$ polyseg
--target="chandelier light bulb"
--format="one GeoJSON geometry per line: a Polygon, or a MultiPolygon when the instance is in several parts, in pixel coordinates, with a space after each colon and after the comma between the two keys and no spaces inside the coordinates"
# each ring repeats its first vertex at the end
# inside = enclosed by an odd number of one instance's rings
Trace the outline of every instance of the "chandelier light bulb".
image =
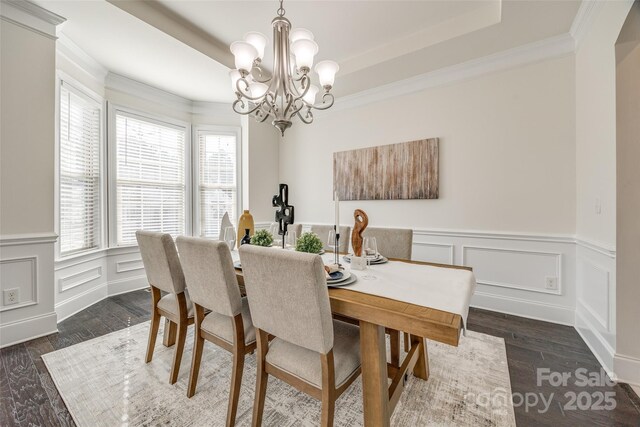
{"type": "Polygon", "coordinates": [[[319,91],[319,89],[316,85],[311,85],[308,90],[306,94],[303,97],[303,99],[307,104],[312,105],[315,103],[316,96],[319,91]]]}
{"type": "Polygon", "coordinates": [[[258,54],[257,57],[259,60],[263,60],[265,49],[267,42],[267,37],[261,33],[257,32],[249,32],[244,35],[244,41],[252,45],[256,50],[258,54]]]}
{"type": "Polygon", "coordinates": [[[318,75],[320,83],[324,88],[330,88],[334,86],[335,76],[339,69],[339,65],[335,62],[330,60],[326,60],[316,63],[315,70],[318,75]]]}
{"type": "Polygon", "coordinates": [[[252,98],[262,98],[266,93],[268,89],[268,85],[259,82],[255,82],[250,84],[249,89],[252,98]]]}
{"type": "Polygon", "coordinates": [[[249,73],[253,67],[254,60],[258,57],[258,52],[255,47],[251,44],[247,42],[241,41],[237,41],[231,44],[230,49],[233,54],[235,58],[235,65],[237,69],[241,72],[249,73]]]}
{"type": "Polygon", "coordinates": [[[314,36],[312,32],[304,28],[296,28],[291,30],[289,37],[290,41],[293,45],[297,40],[302,40],[302,39],[314,41],[314,36]]]}
{"type": "Polygon", "coordinates": [[[299,70],[304,71],[304,70],[309,71],[313,64],[314,57],[318,52],[318,45],[312,40],[304,39],[300,39],[291,44],[291,50],[294,55],[296,60],[296,64],[299,70]]]}

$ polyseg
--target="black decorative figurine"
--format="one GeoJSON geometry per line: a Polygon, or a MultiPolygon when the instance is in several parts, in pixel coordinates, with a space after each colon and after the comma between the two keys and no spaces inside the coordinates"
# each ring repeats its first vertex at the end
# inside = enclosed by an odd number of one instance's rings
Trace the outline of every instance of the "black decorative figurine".
{"type": "Polygon", "coordinates": [[[282,236],[282,241],[283,249],[285,246],[285,236],[288,225],[294,223],[294,206],[288,205],[288,184],[279,184],[279,194],[273,196],[272,202],[272,206],[280,209],[275,212],[275,220],[279,225],[279,229],[278,234],[282,236]]]}
{"type": "Polygon", "coordinates": [[[251,240],[250,233],[250,229],[245,229],[245,234],[243,238],[241,240],[241,245],[248,244],[250,244],[251,240]]]}

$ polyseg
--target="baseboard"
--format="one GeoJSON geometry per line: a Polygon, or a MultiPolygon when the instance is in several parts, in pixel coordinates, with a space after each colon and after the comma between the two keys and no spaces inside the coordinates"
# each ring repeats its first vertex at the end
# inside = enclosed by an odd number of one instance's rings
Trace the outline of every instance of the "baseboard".
{"type": "Polygon", "coordinates": [[[114,280],[108,282],[107,286],[107,290],[108,296],[112,296],[137,290],[145,288],[149,286],[146,275],[140,275],[134,277],[114,280]]]}
{"type": "Polygon", "coordinates": [[[55,309],[58,316],[58,322],[60,322],[75,314],[100,301],[108,296],[107,287],[107,283],[103,283],[72,297],[64,300],[55,305],[55,309]]]}
{"type": "Polygon", "coordinates": [[[0,326],[0,348],[2,348],[17,344],[57,332],[57,316],[56,311],[35,316],[4,324],[0,326]]]}
{"type": "Polygon", "coordinates": [[[570,326],[574,325],[575,312],[573,307],[568,307],[503,296],[476,291],[469,306],[478,308],[502,313],[517,316],[559,324],[570,326]]]}
{"type": "Polygon", "coordinates": [[[640,359],[620,354],[614,354],[614,369],[617,376],[617,381],[626,383],[640,388],[640,359]]]}
{"type": "Polygon", "coordinates": [[[617,374],[614,368],[614,350],[606,340],[600,335],[587,318],[582,315],[577,306],[576,311],[576,322],[575,329],[589,348],[603,368],[611,378],[615,378],[617,374]]]}

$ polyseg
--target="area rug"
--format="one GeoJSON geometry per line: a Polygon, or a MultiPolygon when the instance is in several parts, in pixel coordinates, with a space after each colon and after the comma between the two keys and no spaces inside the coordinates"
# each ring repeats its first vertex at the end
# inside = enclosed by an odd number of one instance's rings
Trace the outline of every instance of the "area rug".
{"type": "MultiPolygon", "coordinates": [[[[149,324],[144,323],[44,355],[43,359],[70,413],[78,426],[221,426],[225,424],[232,359],[229,353],[210,343],[206,342],[196,395],[190,399],[185,396],[191,357],[192,327],[189,334],[178,381],[174,386],[167,383],[174,349],[162,346],[160,336],[152,363],[144,364],[149,324]]],[[[410,376],[405,390],[393,414],[391,422],[394,426],[462,425],[471,426],[515,426],[515,421],[504,339],[469,331],[457,348],[435,342],[428,341],[430,375],[428,382],[410,376]]],[[[263,420],[264,426],[314,426],[319,424],[321,406],[319,402],[270,376],[263,420]]],[[[361,381],[359,377],[337,402],[334,425],[338,427],[363,426],[361,381]]],[[[245,365],[236,425],[250,427],[254,394],[256,363],[255,355],[248,355],[245,365]]]]}

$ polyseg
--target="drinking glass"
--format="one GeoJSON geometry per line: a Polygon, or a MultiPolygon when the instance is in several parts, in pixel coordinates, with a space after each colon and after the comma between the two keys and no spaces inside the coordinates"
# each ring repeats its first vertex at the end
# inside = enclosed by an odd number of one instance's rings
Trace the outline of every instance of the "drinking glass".
{"type": "Polygon", "coordinates": [[[225,228],[224,233],[224,240],[227,244],[228,245],[230,250],[233,251],[235,246],[236,240],[236,234],[234,228],[235,227],[230,226],[225,228]]]}
{"type": "Polygon", "coordinates": [[[336,246],[336,233],[333,229],[329,231],[327,242],[327,246],[332,249],[333,253],[337,252],[338,248],[336,246]]]}
{"type": "Polygon", "coordinates": [[[274,223],[270,225],[270,229],[269,230],[273,237],[273,246],[281,246],[282,240],[281,236],[278,234],[279,230],[279,225],[278,223],[274,223]]]}
{"type": "Polygon", "coordinates": [[[285,238],[285,245],[290,248],[295,248],[297,240],[297,233],[294,231],[287,231],[285,238]]]}
{"type": "Polygon", "coordinates": [[[362,278],[365,280],[372,280],[377,278],[373,275],[370,268],[371,262],[377,258],[378,253],[377,246],[377,242],[375,237],[364,237],[363,241],[362,254],[365,258],[367,262],[367,273],[362,278]]]}

